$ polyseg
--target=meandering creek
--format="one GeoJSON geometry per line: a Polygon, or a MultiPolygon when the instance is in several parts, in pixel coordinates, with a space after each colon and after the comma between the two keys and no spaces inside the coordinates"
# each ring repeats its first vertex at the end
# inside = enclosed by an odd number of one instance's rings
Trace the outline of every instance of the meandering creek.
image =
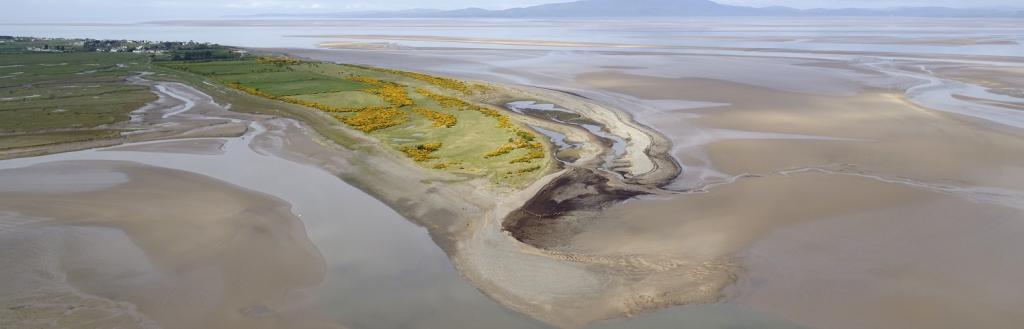
{"type": "MultiPolygon", "coordinates": [[[[517,113],[524,114],[582,128],[610,144],[610,152],[606,152],[603,157],[602,168],[611,170],[614,160],[623,156],[626,152],[627,143],[625,139],[620,136],[608,132],[603,127],[571,111],[557,107],[553,104],[540,104],[533,101],[517,101],[506,104],[507,108],[517,113]]],[[[569,146],[564,142],[565,136],[556,132],[536,127],[532,127],[546,136],[561,150],[569,146]]]]}

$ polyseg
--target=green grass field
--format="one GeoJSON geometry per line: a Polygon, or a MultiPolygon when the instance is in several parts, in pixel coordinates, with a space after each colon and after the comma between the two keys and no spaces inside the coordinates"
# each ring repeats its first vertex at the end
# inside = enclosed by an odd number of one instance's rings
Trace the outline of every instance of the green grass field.
{"type": "Polygon", "coordinates": [[[471,98],[466,89],[456,90],[450,86],[464,87],[464,83],[446,79],[357,66],[311,62],[263,60],[245,60],[210,62],[176,62],[160,63],[163,67],[197,74],[254,96],[325,110],[337,118],[339,124],[347,124],[377,138],[393,149],[405,154],[427,167],[463,174],[485,176],[497,182],[514,185],[530,181],[551,163],[546,145],[535,140],[536,134],[513,122],[502,111],[466,101],[471,98]],[[419,91],[425,90],[433,94],[462,101],[465,106],[443,105],[419,91]],[[422,113],[432,112],[442,116],[455,118],[454,126],[439,125],[422,113]],[[511,149],[495,154],[503,146],[511,149]],[[411,105],[402,99],[411,100],[411,105]]]}
{"type": "Polygon", "coordinates": [[[74,40],[37,40],[33,41],[4,42],[0,43],[0,54],[24,53],[27,47],[46,48],[68,47],[69,48],[74,47],[74,40]]]}
{"type": "Polygon", "coordinates": [[[302,95],[294,95],[288,97],[307,101],[326,104],[346,104],[355,107],[385,106],[386,104],[381,98],[375,95],[360,91],[356,90],[352,91],[344,91],[302,95]]]}
{"type": "Polygon", "coordinates": [[[225,83],[234,83],[254,88],[274,96],[288,96],[350,91],[369,88],[369,85],[349,80],[339,79],[294,66],[283,66],[261,63],[251,60],[245,61],[223,61],[192,63],[188,62],[180,62],[163,64],[167,67],[212,77],[225,83]]]}
{"type": "Polygon", "coordinates": [[[110,131],[100,126],[128,120],[128,113],[157,97],[145,87],[129,84],[123,78],[149,67],[149,59],[142,55],[102,53],[29,53],[25,54],[0,54],[0,135],[16,135],[23,139],[45,144],[47,140],[64,142],[110,136],[110,131]],[[85,132],[92,129],[98,130],[96,134],[85,132]],[[31,136],[38,133],[39,139],[31,136]]]}

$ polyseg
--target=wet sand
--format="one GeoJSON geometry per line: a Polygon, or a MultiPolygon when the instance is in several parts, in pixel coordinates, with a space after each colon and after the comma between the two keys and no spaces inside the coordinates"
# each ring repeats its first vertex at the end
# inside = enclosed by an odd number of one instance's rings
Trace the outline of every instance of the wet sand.
{"type": "Polygon", "coordinates": [[[904,328],[908,327],[957,328],[967,326],[1012,328],[1024,315],[1007,306],[1021,302],[1014,280],[1024,273],[1024,264],[1010,255],[1018,246],[1014,236],[1024,228],[1019,220],[1024,214],[1020,209],[973,202],[959,197],[857,176],[816,172],[742,179],[701,193],[681,197],[634,200],[600,215],[559,249],[586,254],[639,253],[677,259],[714,259],[727,256],[744,267],[726,299],[730,304],[744,305],[814,328],[904,328]]]}
{"type": "MultiPolygon", "coordinates": [[[[701,261],[723,265],[706,272],[736,278],[722,293],[721,299],[739,320],[752,312],[770,314],[793,326],[851,328],[958,327],[973,325],[1011,329],[1023,314],[1006,306],[1022,302],[1019,291],[1002,292],[996,287],[1013,285],[1010,278],[1024,275],[1024,268],[1005,253],[1021,246],[1009,233],[1020,229],[1017,219],[1024,217],[1024,161],[1019,150],[1024,141],[1014,100],[1001,97],[1016,95],[1018,68],[1012,59],[906,54],[821,52],[789,53],[748,51],[742,55],[709,56],[638,51],[571,53],[521,49],[499,50],[416,49],[415,53],[435,72],[564,90],[621,111],[672,141],[671,154],[683,164],[683,174],[661,194],[639,197],[596,213],[557,217],[534,227],[529,245],[606,274],[632,266],[596,266],[610,259],[695,268],[701,261]]],[[[312,58],[346,58],[369,64],[408,67],[412,51],[359,52],[338,50],[321,52],[296,51],[312,58]]],[[[665,272],[628,272],[639,281],[609,281],[607,285],[666,292],[649,300],[647,310],[681,303],[658,276],[665,272]]],[[[699,307],[687,306],[639,316],[661,324],[675,323],[668,314],[688,314],[699,307]]],[[[596,298],[622,302],[629,297],[587,293],[577,302],[598,309],[596,298]]],[[[567,270],[543,273],[550,284],[572,277],[567,270]]],[[[601,315],[563,308],[578,320],[601,315]]],[[[575,290],[582,291],[586,277],[577,277],[575,290]]],[[[772,327],[771,319],[762,321],[748,327],[772,327]]],[[[627,325],[632,322],[610,321],[596,325],[627,325]]],[[[683,278],[667,280],[682,286],[683,278]]],[[[539,278],[526,278],[533,286],[539,278]]]]}
{"type": "Polygon", "coordinates": [[[1020,248],[1018,236],[1024,231],[1024,211],[975,203],[947,195],[927,202],[827,217],[811,223],[777,230],[757,243],[744,254],[747,259],[748,275],[738,285],[735,300],[801,323],[809,327],[848,328],[962,328],[966,327],[1013,328],[1024,320],[1024,315],[1017,306],[1024,292],[1017,283],[1024,272],[1024,262],[1012,251],[1020,248]]]}
{"type": "MultiPolygon", "coordinates": [[[[1019,58],[861,51],[768,50],[745,47],[675,47],[694,51],[642,50],[551,51],[536,43],[528,49],[417,48],[284,51],[312,58],[394,67],[523,85],[505,87],[526,100],[547,101],[594,118],[631,145],[618,162],[623,176],[594,167],[600,156],[590,152],[579,165],[567,167],[520,191],[496,189],[484,182],[425,171],[379,148],[373,139],[352,135],[355,146],[335,147],[303,126],[287,120],[259,121],[265,129],[225,143],[220,155],[240,164],[280,164],[281,158],[304,164],[300,167],[183,165],[186,152],[212,152],[216,146],[140,145],[119,151],[84,153],[110,160],[148,159],[150,165],[164,163],[287,200],[327,264],[325,278],[296,309],[318,326],[390,327],[664,327],[668,326],[785,328],[790,327],[1014,327],[1023,314],[1010,306],[1023,302],[1013,279],[1024,275],[1024,266],[1008,251],[1017,250],[1023,197],[1020,116],[997,108],[1019,87],[1010,73],[986,79],[986,74],[1019,64],[1019,58]],[[564,203],[583,207],[562,207],[532,223],[531,240],[509,228],[510,215],[536,204],[564,203]],[[340,194],[323,195],[336,174],[384,203],[375,203],[364,194],[348,194],[346,207],[334,208],[340,194]],[[304,166],[322,168],[297,186],[264,173],[300,171],[304,166]],[[673,178],[658,164],[669,153],[682,165],[682,175],[673,178]],[[331,220],[353,209],[375,215],[343,225],[331,220]],[[241,140],[256,150],[234,158],[230,150],[241,140]],[[382,220],[404,217],[423,227],[414,231],[404,226],[382,220]],[[1001,84],[998,93],[969,83],[983,80],[1001,84]]],[[[288,316],[292,308],[257,307],[242,313],[273,322],[288,316]]],[[[82,182],[84,189],[113,189],[129,183],[115,173],[103,180],[82,182]]],[[[136,317],[131,304],[100,301],[94,303],[136,317]]],[[[178,105],[168,104],[149,117],[177,116],[178,105]]]]}
{"type": "MultiPolygon", "coordinates": [[[[324,279],[324,261],[309,240],[302,224],[290,211],[290,206],[279,199],[220,183],[201,175],[126,162],[56,162],[0,171],[0,182],[26,176],[59,186],[28,191],[0,192],[0,206],[8,215],[3,222],[33,220],[5,228],[3,242],[20,235],[32,236],[27,245],[11,245],[5,261],[4,271],[4,292],[5,319],[18,319],[4,326],[23,327],[34,321],[50,320],[71,324],[96,319],[105,326],[135,318],[148,320],[134,323],[142,327],[151,320],[164,328],[269,328],[274,326],[258,316],[292,303],[294,292],[314,285],[324,279]],[[100,172],[121,175],[125,180],[109,182],[111,186],[82,186],[80,180],[100,172]],[[76,310],[83,299],[102,305],[76,310]],[[65,191],[70,187],[84,187],[76,191],[65,191]],[[62,315],[47,319],[54,311],[62,315]],[[112,319],[104,319],[104,315],[119,315],[112,319]],[[17,257],[27,253],[35,257],[17,257]]],[[[304,315],[283,313],[279,319],[302,327],[304,315]]]]}
{"type": "Polygon", "coordinates": [[[670,97],[729,104],[723,107],[653,114],[643,119],[654,123],[655,127],[684,142],[677,145],[676,155],[692,168],[712,167],[726,177],[745,173],[766,174],[781,170],[808,167],[831,167],[851,165],[864,172],[929,182],[1005,188],[1024,187],[1024,172],[1017,171],[1024,160],[1024,154],[1017,152],[1023,135],[1018,131],[990,128],[969,118],[922,108],[903,99],[898,92],[871,90],[851,96],[825,96],[783,91],[716,80],[670,79],[614,73],[594,73],[580,76],[582,82],[596,87],[612,89],[637,97],[655,99],[670,97]],[[696,131],[677,128],[673,125],[688,125],[727,132],[709,141],[697,142],[696,131]],[[736,133],[730,138],[730,132],[763,132],[763,138],[748,138],[736,133]],[[706,157],[707,164],[694,161],[706,157]]]}
{"type": "Polygon", "coordinates": [[[128,151],[145,152],[168,153],[196,154],[205,155],[217,155],[225,153],[223,149],[227,141],[222,139],[197,139],[191,140],[163,142],[149,143],[137,145],[130,145],[115,147],[106,149],[112,151],[128,151]]]}
{"type": "MultiPolygon", "coordinates": [[[[1021,201],[1020,132],[994,116],[926,107],[944,103],[905,95],[906,90],[925,82],[902,72],[921,72],[920,63],[934,69],[950,63],[910,62],[881,66],[860,65],[851,58],[841,60],[776,58],[772,56],[720,57],[669,54],[592,52],[572,54],[523,51],[444,50],[441,57],[421,49],[415,52],[437,72],[566,90],[622,111],[666,137],[673,145],[671,152],[683,165],[683,174],[667,188],[684,192],[636,199],[598,213],[567,217],[538,226],[544,243],[531,242],[541,255],[589,266],[592,276],[576,276],[571,267],[543,272],[542,277],[507,278],[554,291],[575,291],[579,299],[533,300],[540,305],[585,305],[590,311],[561,307],[564,317],[547,319],[554,323],[570,324],[593,321],[617,312],[638,315],[628,307],[607,307],[632,300],[636,295],[598,294],[586,287],[593,278],[634,278],[622,281],[610,280],[603,286],[662,292],[639,304],[638,310],[652,310],[670,305],[707,302],[692,294],[686,280],[666,273],[703,273],[702,282],[711,283],[713,278],[733,278],[737,281],[711,298],[738,307],[727,310],[737,319],[758,318],[748,326],[769,327],[774,322],[750,314],[766,313],[792,322],[784,326],[820,326],[849,318],[823,316],[840,313],[848,306],[828,290],[785,286],[785,273],[762,274],[758,263],[782,257],[751,252],[774,237],[776,232],[808,226],[827,219],[868,213],[893,221],[892,228],[875,221],[864,229],[883,233],[900,226],[898,209],[913,207],[925,209],[954,204],[962,211],[942,218],[994,222],[1019,215],[1021,201]],[[830,296],[833,303],[818,302],[820,318],[799,310],[808,308],[799,295],[830,296]],[[654,264],[677,271],[639,270],[635,265],[601,266],[610,262],[654,264]],[[746,298],[753,285],[776,294],[746,298]],[[772,304],[774,298],[793,302],[772,304]],[[644,63],[625,66],[615,63],[644,63]]],[[[405,52],[374,52],[372,59],[357,51],[331,52],[299,51],[312,58],[344,58],[366,63],[406,67],[409,60],[405,52]]],[[[543,318],[546,311],[524,306],[509,297],[531,289],[504,283],[522,291],[503,291],[478,278],[473,281],[505,304],[543,318]]],[[[882,327],[914,326],[934,323],[936,318],[916,312],[900,319],[881,317],[870,324],[882,327]]],[[[964,317],[984,313],[999,297],[981,292],[971,295],[977,306],[960,308],[964,317]]],[[[664,314],[689,314],[689,307],[640,316],[656,323],[679,323],[664,314]]],[[[918,312],[936,312],[951,305],[948,297],[934,296],[918,312]]],[[[839,276],[821,264],[821,281],[842,285],[828,279],[839,276]]],[[[868,259],[850,266],[887,266],[877,259],[868,259]]],[[[981,255],[970,263],[994,265],[998,260],[981,255]]],[[[965,285],[986,274],[958,277],[953,280],[965,285]]],[[[993,325],[999,327],[1017,315],[1005,312],[993,325]]],[[[490,258],[513,259],[507,252],[482,254],[490,258]]],[[[864,288],[863,298],[874,298],[884,292],[864,288]]],[[[1002,267],[998,270],[1021,274],[1024,269],[1002,267]]],[[[920,268],[940,265],[938,260],[919,264],[920,268]]],[[[865,308],[862,316],[869,317],[879,309],[865,308]]],[[[474,253],[496,248],[482,243],[474,253]]],[[[945,260],[958,264],[970,262],[963,258],[945,260]]],[[[802,254],[786,251],[798,262],[802,254]]],[[[514,266],[504,266],[511,273],[521,272],[514,266]]],[[[480,270],[462,268],[466,274],[480,270]]],[[[984,274],[987,266],[975,266],[984,274]]]]}
{"type": "Polygon", "coordinates": [[[868,209],[888,208],[929,201],[937,196],[908,187],[852,176],[832,175],[820,173],[806,173],[786,176],[750,177],[713,188],[711,192],[631,201],[600,214],[579,233],[559,248],[592,254],[646,254],[683,259],[712,260],[733,255],[748,248],[751,243],[776,228],[868,209]],[[785,206],[796,202],[807,202],[801,207],[785,206]]]}
{"type": "MultiPolygon", "coordinates": [[[[1022,263],[1006,259],[1005,251],[1020,248],[1016,240],[1002,233],[1024,228],[1017,219],[1024,218],[1024,166],[1019,149],[1024,140],[1010,108],[1001,109],[1007,120],[966,112],[959,113],[922,106],[957,106],[951,103],[917,102],[901,90],[885,90],[868,84],[848,95],[826,95],[807,91],[799,92],[713,79],[665,78],[613,72],[596,72],[577,76],[586,85],[645,100],[680,99],[726,105],[705,108],[653,111],[639,117],[678,142],[674,153],[691,173],[673,186],[680,189],[695,189],[701,193],[631,201],[601,214],[561,248],[600,253],[644,252],[682,258],[734,257],[745,268],[727,301],[751,306],[810,327],[848,328],[965,327],[1012,328],[1024,315],[1006,306],[1021,302],[1020,292],[1003,290],[1024,273],[1022,263]]],[[[894,80],[892,86],[907,85],[894,80]]]]}

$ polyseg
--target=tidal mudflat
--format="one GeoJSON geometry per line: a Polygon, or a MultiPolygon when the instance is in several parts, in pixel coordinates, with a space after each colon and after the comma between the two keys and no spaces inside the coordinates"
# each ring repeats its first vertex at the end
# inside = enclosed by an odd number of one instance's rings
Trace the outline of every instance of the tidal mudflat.
{"type": "MultiPolygon", "coordinates": [[[[420,328],[472,327],[485,324],[511,328],[547,327],[538,322],[503,308],[463,281],[425,231],[411,224],[384,204],[321,169],[259,152],[249,143],[264,139],[262,127],[255,123],[248,134],[236,138],[162,141],[4,161],[0,174],[2,201],[4,254],[2,316],[5,326],[19,327],[44,322],[59,326],[87,323],[98,326],[184,328],[276,328],[282,323],[295,328],[392,328],[410,325],[420,328]],[[269,174],[287,172],[287,177],[269,174]]],[[[296,129],[294,123],[283,123],[275,129],[296,129]]],[[[299,132],[287,132],[288,136],[309,138],[299,132]]]]}
{"type": "MultiPolygon", "coordinates": [[[[942,47],[907,47],[898,52],[876,40],[848,38],[842,44],[863,43],[863,50],[806,50],[708,46],[623,48],[598,45],[554,45],[570,51],[510,47],[516,45],[546,46],[535,37],[514,42],[420,36],[344,36],[365,41],[433,41],[430,46],[369,50],[330,46],[332,50],[289,50],[302,56],[408,68],[415,59],[430,64],[432,72],[561,90],[621,110],[671,142],[670,154],[680,163],[683,172],[654,195],[634,197],[596,213],[579,213],[531,222],[525,242],[539,249],[574,257],[577,262],[599,264],[609,259],[650,261],[654,264],[717,264],[700,273],[725,275],[727,281],[713,298],[738,307],[733,314],[770,314],[799,326],[839,328],[959,327],[972,324],[1010,329],[1024,314],[1006,306],[1021,302],[1022,293],[1012,287],[1014,278],[1024,275],[1024,265],[1010,251],[1021,247],[1012,236],[1024,230],[1024,169],[1020,151],[1024,136],[1020,128],[1020,57],[962,53],[942,47]],[[501,49],[482,49],[474,45],[501,42],[501,49]]],[[[678,303],[670,294],[653,295],[648,306],[656,308],[678,303]]],[[[650,287],[684,278],[664,279],[655,271],[643,275],[650,287]]],[[[664,311],[649,315],[667,322],[664,311]]],[[[768,39],[747,35],[745,41],[768,39]]],[[[685,314],[691,305],[674,309],[685,314]]]]}
{"type": "MultiPolygon", "coordinates": [[[[479,101],[506,108],[516,121],[548,138],[557,163],[525,187],[510,188],[416,166],[399,154],[388,153],[379,140],[353,133],[349,147],[334,146],[323,134],[349,134],[342,128],[308,130],[318,122],[224,114],[204,138],[153,142],[2,162],[10,185],[72,165],[89,175],[55,176],[61,183],[1,192],[27,200],[6,205],[7,232],[47,229],[83,236],[127,234],[124,250],[159,248],[169,255],[156,260],[126,255],[117,277],[147,272],[143,266],[176,266],[204,273],[249,273],[238,268],[266,266],[248,257],[282,257],[303,271],[273,274],[272,285],[230,298],[207,319],[246,328],[287,323],[293,327],[559,327],[844,328],[969,327],[1012,328],[1024,320],[1017,278],[1024,276],[1024,261],[1015,255],[1024,226],[1024,184],[1020,45],[1015,22],[982,22],[986,28],[957,31],[963,20],[911,20],[869,30],[870,20],[843,21],[848,25],[818,33],[822,21],[729,23],[694,33],[694,25],[660,21],[574,21],[561,37],[520,21],[475,21],[472,28],[508,30],[500,38],[435,21],[412,21],[336,22],[303,30],[304,22],[165,22],[170,30],[197,25],[238,34],[284,26],[290,35],[259,47],[301,46],[258,50],[311,59],[433,73],[491,85],[499,96],[479,101]],[[218,227],[194,238],[220,239],[219,231],[245,232],[223,251],[237,253],[238,263],[190,256],[173,244],[138,243],[123,223],[61,218],[61,208],[31,205],[80,198],[108,198],[181,185],[146,177],[176,177],[217,191],[240,208],[264,209],[258,223],[240,223],[232,216],[209,216],[218,227]],[[268,231],[283,248],[253,256],[266,246],[252,237],[268,231]],[[409,25],[423,28],[420,34],[408,35],[409,25]],[[263,288],[287,294],[261,294],[263,288]]],[[[179,304],[182,300],[92,278],[111,278],[85,268],[62,276],[90,297],[89,307],[119,314],[110,321],[189,327],[170,316],[193,312],[185,307],[152,311],[153,300],[179,304]]],[[[127,282],[178,284],[194,278],[179,269],[166,283],[142,273],[127,282]]],[[[180,116],[173,96],[151,118],[180,116]]],[[[21,315],[46,307],[18,300],[8,314],[21,315]]],[[[85,259],[114,250],[74,247],[85,259]]],[[[188,202],[178,193],[151,202],[188,202]]],[[[223,89],[203,88],[215,98],[229,93],[223,89]]],[[[127,206],[142,218],[160,215],[127,206]]]]}

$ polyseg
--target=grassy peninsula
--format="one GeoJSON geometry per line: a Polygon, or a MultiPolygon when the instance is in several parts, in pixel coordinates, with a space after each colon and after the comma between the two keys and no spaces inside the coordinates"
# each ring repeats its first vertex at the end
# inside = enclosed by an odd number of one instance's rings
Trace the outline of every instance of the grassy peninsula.
{"type": "Polygon", "coordinates": [[[544,168],[549,159],[547,147],[535,133],[515,122],[503,111],[488,105],[472,102],[473,98],[489,91],[486,86],[452,79],[410,72],[361,66],[307,61],[284,57],[261,56],[227,61],[186,61],[158,62],[160,66],[205,77],[237,91],[269,100],[308,107],[324,112],[342,124],[377,138],[391,148],[427,167],[459,174],[488,176],[497,181],[522,181],[544,168]]]}
{"type": "MultiPolygon", "coordinates": [[[[247,51],[209,44],[105,40],[10,38],[0,44],[0,150],[117,138],[126,132],[123,122],[129,119],[129,113],[156,99],[156,94],[144,85],[131,83],[128,77],[145,72],[156,72],[146,78],[181,81],[201,89],[219,88],[218,100],[238,105],[235,110],[257,112],[265,108],[306,121],[325,121],[309,123],[322,134],[325,126],[346,126],[377,139],[390,149],[428,168],[471,177],[486,177],[499,184],[519,185],[540,175],[551,161],[547,144],[538,135],[497,107],[478,101],[491,90],[484,85],[418,73],[380,68],[309,61],[283,57],[247,55],[247,51]]],[[[345,140],[325,133],[327,137],[347,146],[345,140]]]]}

